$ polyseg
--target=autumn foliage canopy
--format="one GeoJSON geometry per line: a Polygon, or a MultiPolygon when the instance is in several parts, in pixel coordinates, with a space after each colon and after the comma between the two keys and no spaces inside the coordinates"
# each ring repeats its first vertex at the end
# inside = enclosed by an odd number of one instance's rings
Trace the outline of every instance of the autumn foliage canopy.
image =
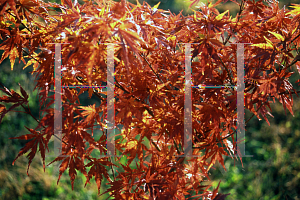
{"type": "MultiPolygon", "coordinates": [[[[297,93],[289,81],[291,67],[295,65],[300,73],[299,54],[295,54],[300,45],[300,5],[293,4],[292,9],[279,9],[277,1],[231,1],[239,5],[240,10],[236,17],[232,17],[229,12],[219,13],[215,6],[223,2],[203,4],[189,16],[178,15],[159,9],[158,5],[152,7],[145,3],[132,4],[126,1],[116,2],[109,0],[86,1],[83,5],[67,0],[61,0],[62,4],[51,3],[35,0],[2,0],[0,4],[0,48],[4,51],[0,63],[9,56],[12,71],[16,60],[24,63],[26,67],[33,66],[40,103],[41,118],[37,127],[26,127],[29,133],[14,139],[29,140],[16,157],[26,154],[29,160],[28,169],[35,155],[39,152],[45,165],[45,155],[49,150],[49,141],[54,135],[53,125],[54,121],[54,95],[50,95],[54,84],[54,43],[64,43],[61,48],[62,64],[62,85],[104,85],[107,77],[107,43],[114,43],[115,91],[115,125],[123,127],[115,142],[116,154],[127,158],[126,165],[121,165],[119,161],[120,157],[98,157],[106,154],[106,120],[107,108],[106,91],[99,88],[62,88],[63,121],[62,134],[62,154],[52,162],[62,161],[58,181],[64,171],[68,170],[72,185],[78,172],[82,173],[87,177],[86,184],[95,179],[100,193],[100,186],[103,179],[108,180],[108,190],[103,192],[111,194],[115,199],[185,199],[189,197],[208,199],[223,199],[226,195],[218,194],[218,188],[212,191],[205,181],[210,180],[209,173],[215,163],[219,162],[224,168],[224,156],[232,156],[239,152],[235,136],[237,114],[236,110],[237,94],[235,88],[192,88],[192,116],[193,154],[199,157],[175,157],[183,154],[184,95],[185,55],[183,43],[191,43],[192,73],[192,85],[237,85],[237,43],[251,43],[245,45],[244,57],[245,81],[244,106],[258,118],[262,117],[268,122],[267,115],[271,115],[270,103],[278,101],[292,113],[293,93],[297,93]],[[82,106],[78,98],[86,91],[91,98],[94,94],[99,100],[99,106],[93,105],[82,106]],[[97,141],[92,134],[96,124],[104,134],[97,141]],[[130,167],[131,162],[135,162],[136,168],[130,167]]],[[[27,114],[31,116],[27,92],[20,86],[21,95],[7,88],[1,83],[3,95],[0,102],[13,103],[10,108],[0,103],[0,123],[6,113],[22,105],[27,114]]]]}

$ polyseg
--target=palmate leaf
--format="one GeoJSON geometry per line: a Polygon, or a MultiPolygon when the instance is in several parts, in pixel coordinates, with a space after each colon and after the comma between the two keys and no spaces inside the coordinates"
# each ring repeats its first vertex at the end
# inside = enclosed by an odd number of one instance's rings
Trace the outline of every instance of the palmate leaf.
{"type": "Polygon", "coordinates": [[[87,175],[87,179],[85,185],[86,187],[87,183],[90,183],[91,178],[94,177],[95,177],[96,182],[98,189],[98,194],[100,194],[100,189],[103,178],[105,178],[108,180],[110,180],[110,178],[105,167],[106,166],[116,166],[116,165],[110,162],[105,160],[105,158],[101,159],[95,159],[90,161],[85,167],[91,167],[87,175]]]}
{"type": "Polygon", "coordinates": [[[19,106],[24,104],[28,104],[28,96],[24,89],[23,89],[19,83],[20,89],[23,96],[22,98],[19,94],[12,90],[10,90],[1,84],[4,88],[5,89],[1,89],[0,87],[0,91],[1,91],[7,94],[9,96],[4,95],[3,97],[0,97],[0,102],[12,103],[16,103],[13,105],[8,109],[5,108],[2,104],[0,114],[1,112],[0,121],[0,125],[1,123],[1,122],[6,113],[10,112],[8,111],[13,111],[13,109],[19,106]]]}
{"type": "Polygon", "coordinates": [[[29,168],[32,161],[36,154],[37,149],[38,147],[43,161],[43,167],[45,172],[45,150],[47,149],[49,153],[49,151],[48,147],[45,141],[44,135],[36,131],[25,126],[26,129],[31,132],[31,134],[27,134],[22,136],[9,138],[10,139],[30,140],[32,141],[27,142],[25,146],[21,149],[19,153],[12,163],[13,165],[17,158],[26,153],[29,151],[30,151],[27,157],[29,160],[27,172],[27,176],[28,174],[29,168]]]}
{"type": "Polygon", "coordinates": [[[296,16],[300,15],[300,5],[296,4],[291,4],[293,5],[288,7],[295,8],[293,10],[285,14],[288,15],[296,15],[296,16]]]}
{"type": "MultiPolygon", "coordinates": [[[[86,117],[85,121],[87,122],[92,121],[96,120],[95,119],[95,116],[97,113],[95,106],[95,104],[91,105],[93,106],[79,106],[79,108],[82,108],[80,109],[84,111],[80,114],[84,117],[86,117]]],[[[80,116],[76,116],[75,118],[76,118],[80,116]]],[[[92,122],[91,124],[93,124],[92,122]]]]}
{"type": "Polygon", "coordinates": [[[60,166],[59,173],[59,175],[57,183],[57,185],[61,177],[65,170],[69,168],[69,174],[71,182],[72,188],[73,190],[74,188],[74,181],[76,177],[77,173],[76,170],[78,170],[87,177],[86,168],[83,162],[83,160],[76,155],[74,155],[75,151],[72,150],[68,153],[71,155],[61,155],[48,164],[48,166],[53,163],[59,161],[63,160],[60,166]]]}
{"type": "MultiPolygon", "coordinates": [[[[269,7],[260,2],[247,1],[235,19],[227,18],[227,11],[220,14],[214,7],[224,1],[220,0],[215,4],[208,2],[208,6],[203,3],[202,7],[191,16],[176,15],[158,8],[158,4],[152,8],[146,3],[133,5],[125,1],[117,2],[109,0],[92,2],[81,5],[70,0],[63,0],[62,4],[23,0],[17,1],[7,0],[0,4],[0,34],[3,41],[0,46],[4,51],[1,61],[9,56],[12,68],[14,60],[28,49],[29,53],[26,67],[33,64],[40,100],[41,113],[48,113],[40,120],[36,129],[43,127],[41,132],[35,132],[16,138],[29,140],[17,157],[28,152],[30,164],[39,147],[43,158],[49,140],[53,136],[54,110],[50,108],[54,101],[54,95],[49,95],[54,84],[54,45],[49,43],[58,42],[63,43],[61,52],[63,65],[68,69],[76,68],[76,72],[67,74],[61,84],[78,85],[78,76],[86,80],[84,84],[101,84],[106,81],[107,67],[107,43],[115,43],[114,59],[116,126],[123,125],[121,139],[116,140],[115,149],[128,158],[122,167],[114,166],[105,158],[99,159],[92,156],[94,151],[105,153],[106,102],[102,100],[101,105],[96,109],[95,105],[79,106],[79,96],[83,90],[79,94],[73,89],[63,89],[63,154],[54,160],[61,161],[59,181],[63,172],[68,169],[72,185],[79,170],[87,179],[86,184],[95,178],[99,193],[101,182],[106,179],[110,182],[108,192],[117,199],[181,199],[193,189],[197,197],[223,199],[225,195],[217,194],[217,189],[212,192],[208,191],[209,187],[201,187],[202,182],[210,179],[208,172],[217,161],[224,167],[223,155],[233,154],[236,144],[232,128],[236,129],[236,91],[229,88],[192,88],[192,97],[193,137],[197,135],[196,147],[207,151],[196,151],[192,153],[203,153],[202,157],[188,160],[183,157],[178,160],[175,156],[183,154],[184,106],[185,49],[175,43],[192,43],[192,57],[199,60],[192,63],[192,77],[194,85],[222,85],[236,82],[236,67],[237,49],[227,43],[254,43],[254,48],[247,44],[244,49],[246,69],[245,78],[257,82],[247,86],[245,92],[245,107],[259,117],[258,112],[266,119],[266,106],[270,107],[266,100],[271,96],[278,99],[291,111],[293,102],[292,98],[293,86],[284,80],[289,78],[286,68],[280,68],[281,75],[269,72],[279,72],[273,63],[289,63],[293,56],[289,48],[290,43],[299,44],[298,30],[299,20],[293,18],[299,11],[288,13],[273,6],[269,7]],[[104,133],[97,142],[88,131],[93,126],[95,119],[104,133]],[[26,26],[21,36],[16,29],[7,29],[10,25],[6,21],[19,24],[21,22],[26,26]],[[45,25],[32,19],[33,13],[44,19],[45,25]],[[84,119],[74,123],[74,113],[84,119]],[[62,33],[66,35],[60,42],[55,39],[62,33]],[[49,14],[53,7],[63,11],[49,14]],[[41,46],[43,51],[38,54],[33,52],[41,46]],[[226,151],[217,144],[221,142],[225,144],[226,151]],[[136,165],[137,170],[131,168],[129,161],[136,165]],[[233,142],[225,141],[230,135],[233,142]],[[190,167],[185,166],[186,161],[191,163],[190,167]],[[148,145],[142,143],[147,138],[148,145]],[[152,161],[146,162],[145,157],[152,161]],[[87,166],[91,171],[86,171],[87,166]]],[[[19,95],[6,89],[1,89],[5,94],[0,101],[15,104],[9,109],[0,104],[1,119],[9,111],[27,101],[28,95],[21,86],[19,95]]],[[[95,94],[93,89],[87,89],[90,97],[95,94]]],[[[300,69],[295,56],[294,64],[300,69]]]]}

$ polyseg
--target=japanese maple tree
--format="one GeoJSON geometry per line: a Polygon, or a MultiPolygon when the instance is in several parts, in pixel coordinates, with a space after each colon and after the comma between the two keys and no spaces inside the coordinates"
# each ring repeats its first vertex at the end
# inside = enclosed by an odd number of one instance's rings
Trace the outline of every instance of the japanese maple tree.
{"type": "MultiPolygon", "coordinates": [[[[190,16],[176,15],[158,8],[159,4],[153,7],[145,3],[136,5],[125,1],[117,2],[106,0],[87,1],[82,5],[70,0],[62,0],[61,4],[32,0],[2,0],[0,4],[0,48],[4,51],[0,63],[9,56],[12,71],[16,59],[25,64],[25,68],[33,64],[33,73],[36,77],[36,86],[39,90],[40,109],[43,117],[36,119],[39,123],[37,127],[26,127],[29,133],[13,139],[28,140],[15,159],[26,153],[29,160],[28,169],[37,152],[40,152],[45,167],[45,156],[50,139],[54,136],[54,109],[50,107],[54,102],[54,95],[49,94],[54,84],[55,43],[61,43],[62,77],[62,85],[103,85],[107,79],[107,44],[114,43],[115,109],[115,125],[123,125],[121,133],[115,143],[116,155],[125,156],[129,161],[124,165],[119,164],[120,157],[95,157],[92,151],[106,155],[106,124],[107,108],[106,91],[96,88],[82,88],[78,90],[66,87],[62,88],[63,121],[62,134],[62,153],[53,162],[61,161],[59,179],[63,172],[68,169],[72,186],[78,170],[86,176],[86,184],[95,178],[100,193],[101,182],[105,179],[109,180],[107,193],[117,199],[185,199],[187,195],[194,194],[194,198],[224,199],[226,195],[218,194],[218,188],[209,192],[210,185],[205,185],[205,181],[210,180],[209,171],[217,161],[224,167],[224,156],[240,155],[235,136],[237,114],[236,110],[237,94],[235,88],[192,88],[192,116],[193,154],[198,157],[175,157],[184,154],[184,94],[185,52],[183,43],[191,43],[192,77],[192,85],[237,85],[237,45],[232,43],[252,43],[245,46],[245,80],[244,106],[258,118],[262,117],[268,122],[267,115],[272,116],[268,109],[276,99],[292,114],[293,94],[297,94],[289,80],[291,69],[295,64],[300,74],[299,33],[300,5],[293,4],[293,10],[279,9],[277,1],[231,1],[239,5],[240,10],[236,17],[231,17],[229,12],[219,13],[215,6],[223,2],[220,0],[214,4],[203,5],[190,16]],[[79,96],[87,90],[90,97],[94,95],[99,99],[100,105],[81,106],[79,96]],[[95,130],[96,123],[104,133],[98,141],[87,130],[95,130]],[[132,162],[136,162],[136,169],[129,166],[132,162]],[[112,170],[113,176],[109,175],[108,170],[112,170]]],[[[1,83],[5,94],[0,98],[0,102],[13,103],[10,109],[0,103],[0,123],[6,113],[21,105],[27,114],[31,115],[27,93],[20,85],[21,95],[7,88],[1,83]]]]}

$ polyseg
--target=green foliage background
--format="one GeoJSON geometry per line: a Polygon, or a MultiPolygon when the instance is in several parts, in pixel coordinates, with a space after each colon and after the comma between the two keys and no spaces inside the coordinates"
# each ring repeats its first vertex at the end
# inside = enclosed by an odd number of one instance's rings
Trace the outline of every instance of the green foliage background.
{"type": "MultiPolygon", "coordinates": [[[[222,180],[219,192],[232,194],[225,199],[253,200],[251,199],[268,200],[295,199],[300,199],[300,191],[298,190],[300,186],[300,126],[299,122],[300,118],[300,98],[294,95],[294,118],[288,111],[286,116],[281,104],[277,103],[271,106],[274,118],[269,117],[271,127],[264,120],[260,121],[255,117],[246,125],[246,151],[248,155],[253,155],[253,157],[243,158],[243,168],[239,161],[234,162],[230,157],[225,159],[226,172],[218,165],[215,166],[216,170],[212,170],[212,184],[216,187],[220,179],[222,180]]],[[[13,140],[7,138],[14,137],[29,133],[23,126],[30,128],[36,127],[37,123],[31,116],[18,112],[11,112],[5,116],[0,126],[0,199],[17,199],[31,200],[38,199],[44,200],[57,199],[77,199],[81,200],[98,199],[106,199],[108,195],[97,198],[97,188],[95,182],[91,180],[91,184],[84,188],[85,178],[82,174],[78,173],[79,174],[75,181],[73,192],[67,172],[62,177],[58,185],[56,183],[58,176],[58,170],[57,165],[53,165],[46,167],[46,172],[43,171],[40,157],[36,157],[33,162],[29,171],[29,178],[26,174],[27,166],[27,160],[25,156],[19,158],[13,167],[11,164],[21,148],[25,145],[25,141],[13,140]]],[[[33,91],[34,85],[34,77],[28,72],[32,71],[32,66],[22,70],[24,65],[16,63],[13,71],[10,70],[10,64],[7,58],[0,66],[0,81],[8,88],[19,92],[19,82],[25,90],[29,92],[29,105],[34,115],[39,119],[39,109],[37,91],[33,91]]],[[[173,12],[178,13],[182,8],[186,13],[189,2],[174,0],[163,0],[159,7],[162,9],[169,9],[173,12]]],[[[234,17],[237,12],[238,7],[228,3],[221,7],[217,7],[222,12],[228,9],[234,17]]],[[[300,3],[299,1],[284,1],[280,2],[280,8],[291,3],[300,3]]],[[[89,99],[82,102],[83,106],[93,103],[98,99],[89,99]]],[[[297,71],[292,77],[291,83],[295,85],[295,82],[299,76],[297,71]]],[[[148,3],[153,6],[159,2],[155,0],[148,0],[148,3]]],[[[245,121],[252,115],[246,111],[245,121]]],[[[105,183],[103,181],[101,191],[105,191],[105,183]]],[[[16,111],[23,111],[22,108],[17,108],[16,111]]],[[[47,158],[48,163],[54,158],[47,158]]],[[[300,90],[299,85],[295,89],[300,90]]],[[[5,94],[0,92],[1,96],[5,94]]],[[[127,161],[124,158],[122,162],[127,161]]]]}

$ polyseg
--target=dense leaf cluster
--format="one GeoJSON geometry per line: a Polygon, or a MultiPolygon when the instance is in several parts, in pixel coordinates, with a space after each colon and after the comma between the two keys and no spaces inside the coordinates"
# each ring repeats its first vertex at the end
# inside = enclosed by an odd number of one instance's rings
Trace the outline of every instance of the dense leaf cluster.
{"type": "MultiPolygon", "coordinates": [[[[10,58],[12,70],[17,57],[28,66],[33,65],[33,72],[36,76],[36,86],[39,90],[40,109],[44,115],[36,128],[26,128],[30,133],[16,138],[28,141],[16,158],[28,152],[29,165],[39,149],[44,161],[49,142],[53,135],[54,112],[51,106],[54,102],[54,95],[49,95],[50,89],[54,84],[54,43],[67,43],[62,45],[62,85],[102,85],[106,82],[107,72],[107,43],[114,43],[115,95],[116,125],[124,126],[115,145],[118,153],[128,159],[127,165],[119,165],[113,159],[106,157],[99,158],[93,152],[106,153],[105,121],[107,113],[106,91],[98,89],[82,88],[78,91],[70,88],[62,88],[63,116],[63,132],[62,154],[53,161],[62,161],[60,168],[60,176],[68,168],[72,186],[78,170],[87,177],[86,185],[94,177],[99,189],[103,179],[108,179],[110,188],[105,192],[118,199],[185,199],[185,195],[193,193],[195,198],[223,199],[226,195],[217,194],[217,188],[212,192],[207,190],[211,187],[203,184],[209,177],[209,170],[218,161],[225,169],[223,157],[237,153],[235,136],[237,91],[233,88],[192,88],[193,142],[193,154],[199,157],[185,158],[174,157],[183,154],[184,102],[184,93],[185,49],[183,43],[192,43],[192,85],[237,85],[237,48],[235,43],[253,43],[245,46],[245,107],[258,117],[262,116],[267,121],[266,114],[271,115],[267,109],[276,99],[292,113],[293,93],[297,93],[288,79],[291,75],[290,68],[295,64],[300,72],[299,53],[295,56],[292,52],[298,49],[300,38],[299,26],[300,6],[295,4],[292,11],[278,8],[278,2],[269,1],[267,6],[261,1],[232,1],[241,7],[239,13],[234,19],[226,12],[220,14],[214,7],[222,2],[202,6],[190,16],[176,15],[164,10],[158,9],[158,5],[151,7],[146,3],[134,5],[125,1],[87,1],[82,5],[65,0],[60,4],[26,0],[4,0],[0,5],[0,32],[2,41],[0,48],[4,51],[0,63],[7,57],[10,58]],[[79,96],[86,91],[99,98],[100,105],[81,106],[79,96]],[[98,141],[92,136],[95,124],[104,132],[98,141]],[[134,169],[129,166],[132,162],[137,162],[134,169]],[[114,177],[110,177],[108,170],[113,170],[114,177]],[[25,63],[25,57],[30,59],[25,63]]],[[[13,102],[13,106],[8,108],[0,104],[0,118],[17,106],[23,106],[30,115],[30,108],[24,106],[28,101],[28,94],[21,88],[21,95],[2,86],[6,95],[0,98],[0,102],[13,102]]]]}

